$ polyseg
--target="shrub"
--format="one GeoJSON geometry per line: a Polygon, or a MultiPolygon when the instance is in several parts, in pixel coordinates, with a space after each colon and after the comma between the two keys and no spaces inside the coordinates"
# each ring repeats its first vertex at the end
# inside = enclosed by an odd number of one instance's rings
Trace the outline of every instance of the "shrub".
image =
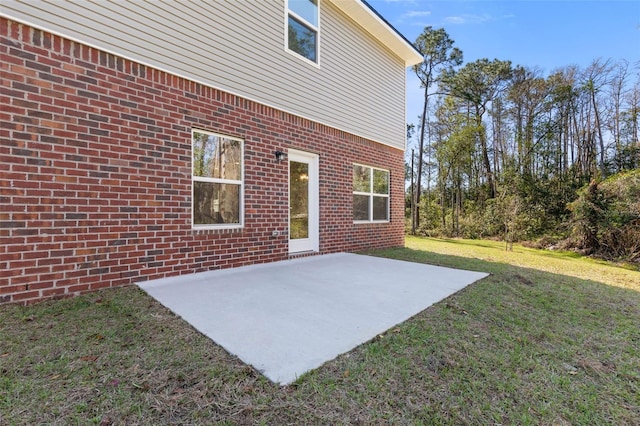
{"type": "Polygon", "coordinates": [[[635,170],[630,172],[614,175],[602,182],[593,181],[578,192],[579,196],[577,200],[568,205],[572,213],[573,234],[571,244],[589,254],[596,254],[604,257],[632,261],[640,261],[640,170],[635,170]]]}

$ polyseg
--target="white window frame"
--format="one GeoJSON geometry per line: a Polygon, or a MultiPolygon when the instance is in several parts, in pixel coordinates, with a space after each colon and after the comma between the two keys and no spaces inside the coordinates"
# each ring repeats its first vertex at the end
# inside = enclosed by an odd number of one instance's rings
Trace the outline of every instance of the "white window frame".
{"type": "Polygon", "coordinates": [[[238,229],[244,227],[244,176],[245,178],[244,167],[245,163],[244,156],[244,140],[239,138],[199,128],[192,128],[191,135],[191,150],[192,148],[191,165],[192,186],[191,195],[191,224],[193,230],[209,230],[238,229]],[[232,140],[240,142],[240,156],[241,160],[240,175],[240,180],[235,180],[197,176],[194,174],[193,153],[193,134],[197,132],[232,140]],[[194,221],[194,214],[195,210],[194,205],[195,200],[193,193],[194,182],[203,182],[239,185],[239,223],[209,224],[196,224],[194,221]]]}
{"type": "MultiPolygon", "coordinates": [[[[374,167],[357,163],[352,163],[352,177],[353,175],[353,168],[356,166],[366,168],[370,170],[369,185],[369,192],[352,191],[354,196],[355,195],[369,196],[369,203],[368,220],[354,220],[353,224],[380,223],[390,223],[390,202],[391,180],[390,171],[386,169],[374,167]],[[373,220],[373,197],[387,198],[387,219],[383,220],[373,220]],[[373,182],[374,174],[374,170],[382,171],[387,173],[388,184],[387,187],[387,194],[382,194],[374,193],[373,182]]],[[[353,183],[353,176],[352,181],[353,183]]]]}
{"type": "Polygon", "coordinates": [[[317,15],[318,22],[317,26],[310,23],[308,21],[289,9],[289,0],[285,0],[284,19],[284,50],[288,53],[320,69],[320,57],[321,33],[320,29],[321,25],[320,11],[321,5],[321,0],[317,0],[317,15]],[[294,18],[312,30],[316,32],[316,61],[312,61],[299,53],[289,49],[288,30],[288,22],[290,16],[294,18]]]}

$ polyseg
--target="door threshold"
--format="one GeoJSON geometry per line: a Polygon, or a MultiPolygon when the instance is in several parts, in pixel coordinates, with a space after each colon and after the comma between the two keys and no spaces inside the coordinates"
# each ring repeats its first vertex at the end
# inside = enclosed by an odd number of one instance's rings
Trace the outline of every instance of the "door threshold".
{"type": "Polygon", "coordinates": [[[307,251],[293,252],[289,253],[289,259],[291,259],[301,257],[305,257],[312,256],[320,254],[320,252],[318,251],[311,250],[307,251]]]}

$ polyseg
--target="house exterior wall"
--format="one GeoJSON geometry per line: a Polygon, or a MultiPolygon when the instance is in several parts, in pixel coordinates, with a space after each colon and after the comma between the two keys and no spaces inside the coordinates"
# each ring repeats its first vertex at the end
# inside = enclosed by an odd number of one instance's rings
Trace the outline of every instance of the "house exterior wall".
{"type": "Polygon", "coordinates": [[[402,60],[327,0],[320,0],[320,43],[319,66],[310,63],[285,48],[285,0],[182,1],[172,0],[96,2],[59,0],[50,2],[40,1],[4,0],[1,12],[9,17],[97,48],[219,89],[377,142],[405,149],[405,64],[402,60]]]}
{"type": "Polygon", "coordinates": [[[287,161],[276,162],[272,151],[295,149],[319,154],[320,190],[320,253],[326,253],[403,245],[404,177],[403,151],[127,60],[0,17],[0,192],[0,303],[27,303],[47,298],[64,297],[88,291],[174,275],[287,259],[288,195],[287,161]],[[191,228],[191,129],[195,127],[244,139],[245,195],[245,224],[242,229],[196,231],[191,228]],[[352,220],[352,166],[354,162],[390,170],[391,215],[389,223],[354,224],[352,220]],[[279,236],[271,236],[274,230],[281,231],[279,236]]]}

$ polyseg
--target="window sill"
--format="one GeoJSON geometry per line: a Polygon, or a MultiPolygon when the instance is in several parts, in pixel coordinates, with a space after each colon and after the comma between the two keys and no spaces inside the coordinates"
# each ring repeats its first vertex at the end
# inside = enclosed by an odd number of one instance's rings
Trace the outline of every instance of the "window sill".
{"type": "Polygon", "coordinates": [[[319,63],[319,59],[317,62],[313,61],[298,53],[292,50],[287,47],[285,47],[285,51],[289,54],[294,56],[300,60],[319,69],[321,68],[319,63]]]}
{"type": "Polygon", "coordinates": [[[235,225],[212,225],[196,226],[192,226],[191,230],[196,232],[203,231],[235,231],[243,229],[245,225],[239,224],[235,225]]]}

